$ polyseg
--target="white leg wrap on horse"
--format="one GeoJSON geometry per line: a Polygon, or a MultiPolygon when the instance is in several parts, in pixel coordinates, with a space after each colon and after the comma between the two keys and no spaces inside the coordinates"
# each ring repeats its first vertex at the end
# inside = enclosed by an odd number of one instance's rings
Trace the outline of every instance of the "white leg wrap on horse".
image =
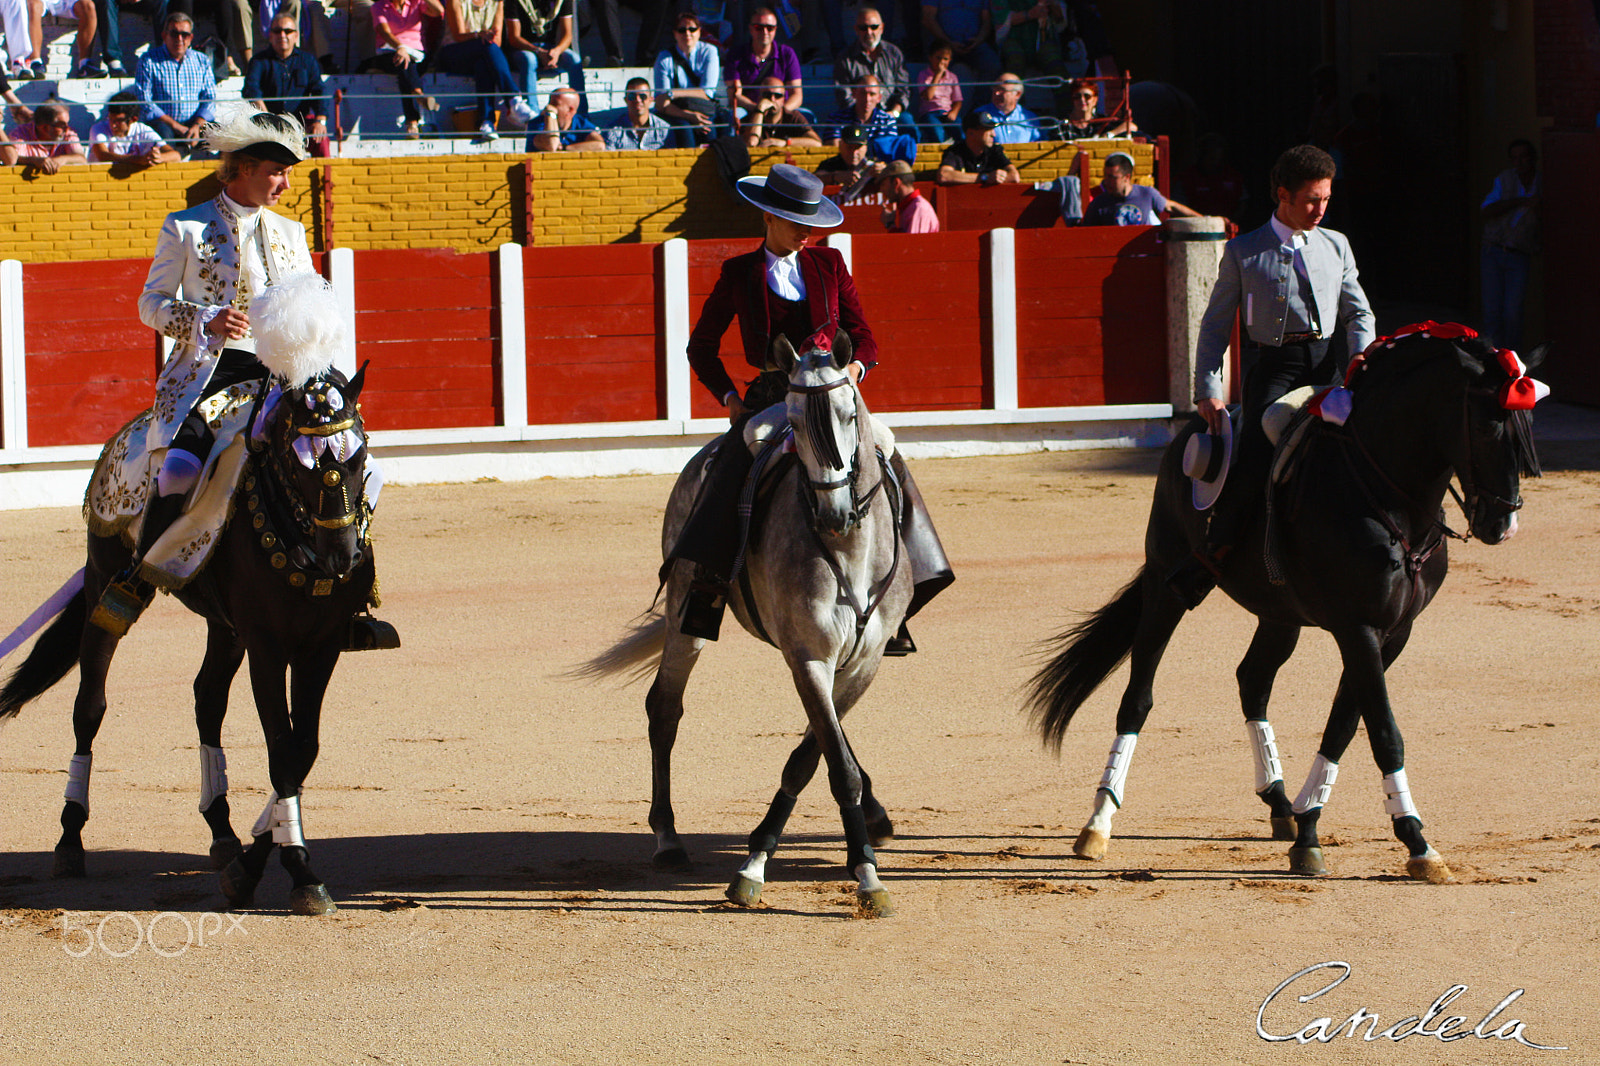
{"type": "Polygon", "coordinates": [[[1116,806],[1120,808],[1130,763],[1138,738],[1137,734],[1119,734],[1112,746],[1100,784],[1099,789],[1109,794],[1116,806]]]}
{"type": "Polygon", "coordinates": [[[69,778],[64,796],[67,801],[74,802],[82,806],[86,813],[89,811],[89,786],[92,764],[92,753],[88,755],[73,755],[69,762],[69,778]]]}
{"type": "Polygon", "coordinates": [[[853,869],[858,881],[858,890],[864,892],[872,892],[882,890],[884,886],[878,876],[875,865],[871,863],[860,863],[853,869]]]}
{"type": "Polygon", "coordinates": [[[1101,790],[1096,793],[1094,809],[1090,819],[1084,828],[1093,830],[1109,837],[1113,816],[1119,807],[1111,793],[1101,790]]]}
{"type": "Polygon", "coordinates": [[[202,814],[207,811],[216,798],[225,794],[228,790],[225,755],[222,748],[201,744],[200,749],[201,779],[201,795],[198,809],[202,814]]]}
{"type": "Polygon", "coordinates": [[[1411,798],[1405,770],[1401,768],[1393,773],[1385,776],[1382,783],[1385,796],[1385,810],[1393,820],[1408,816],[1417,817],[1418,812],[1411,798]]]}
{"type": "Polygon", "coordinates": [[[280,800],[271,807],[270,827],[273,842],[278,845],[299,846],[303,847],[305,843],[301,825],[300,797],[296,795],[280,800]]]}
{"type": "Polygon", "coordinates": [[[265,807],[253,826],[251,832],[252,837],[258,837],[267,832],[270,827],[274,808],[279,798],[277,792],[271,791],[265,807]]]}
{"type": "Polygon", "coordinates": [[[1293,804],[1293,809],[1296,814],[1303,814],[1314,808],[1324,807],[1329,799],[1338,771],[1338,764],[1328,760],[1319,752],[1302,789],[1293,804]]]}
{"type": "Polygon", "coordinates": [[[1269,721],[1248,720],[1246,724],[1251,741],[1255,765],[1255,792],[1260,793],[1282,778],[1282,769],[1273,729],[1269,721]]]}
{"type": "Polygon", "coordinates": [[[751,854],[743,866],[739,869],[739,874],[746,879],[755,883],[764,884],[764,866],[770,855],[765,851],[758,851],[751,854]]]}

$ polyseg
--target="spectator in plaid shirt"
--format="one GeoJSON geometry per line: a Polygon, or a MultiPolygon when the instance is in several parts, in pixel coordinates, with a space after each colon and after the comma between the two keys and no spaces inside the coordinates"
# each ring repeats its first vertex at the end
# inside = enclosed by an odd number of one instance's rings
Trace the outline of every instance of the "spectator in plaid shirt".
{"type": "Polygon", "coordinates": [[[202,126],[213,117],[216,88],[211,62],[201,54],[190,50],[193,34],[193,18],[181,12],[173,12],[163,22],[161,46],[152,45],[139,61],[134,87],[145,104],[141,117],[170,140],[182,142],[180,151],[191,151],[199,144],[202,126]]]}

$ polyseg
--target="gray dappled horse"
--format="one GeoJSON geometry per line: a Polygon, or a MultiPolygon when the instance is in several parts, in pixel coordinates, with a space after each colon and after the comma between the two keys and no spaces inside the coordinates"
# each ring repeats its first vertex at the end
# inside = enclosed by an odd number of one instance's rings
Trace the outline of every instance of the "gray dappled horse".
{"type": "MultiPolygon", "coordinates": [[[[1463,327],[1429,322],[1413,326],[1369,349],[1351,381],[1352,411],[1342,425],[1311,419],[1294,461],[1297,473],[1272,493],[1274,537],[1259,520],[1220,564],[1219,587],[1258,618],[1256,633],[1236,674],[1255,761],[1257,795],[1272,808],[1274,839],[1294,839],[1289,858],[1292,873],[1326,874],[1316,824],[1358,723],[1366,726],[1395,835],[1408,849],[1407,873],[1417,880],[1446,881],[1451,871],[1425,839],[1405,774],[1403,743],[1388,697],[1384,673],[1404,649],[1419,616],[1443,582],[1448,566],[1442,502],[1454,474],[1463,485],[1468,535],[1492,546],[1516,533],[1520,477],[1540,473],[1531,435],[1531,407],[1543,388],[1525,374],[1544,357],[1540,348],[1523,365],[1513,353],[1494,348],[1463,327]],[[1275,740],[1266,713],[1274,679],[1307,624],[1327,630],[1338,644],[1343,670],[1319,750],[1304,787],[1292,805],[1285,794],[1275,740]]],[[[1187,440],[1202,424],[1195,418],[1168,447],[1158,475],[1145,541],[1145,566],[1109,604],[1046,643],[1058,652],[1032,678],[1028,703],[1045,742],[1057,749],[1074,713],[1121,662],[1131,656],[1131,673],[1116,716],[1116,736],[1088,823],[1073,848],[1080,858],[1099,859],[1107,852],[1113,813],[1121,806],[1134,745],[1153,705],[1153,675],[1186,608],[1166,585],[1166,574],[1204,543],[1206,514],[1195,510],[1181,460],[1187,440]]]]}
{"type": "MultiPolygon", "coordinates": [[[[743,628],[782,651],[807,715],[808,728],[784,768],[779,791],[749,840],[749,856],[726,892],[730,901],[749,907],[759,902],[765,871],[797,798],[823,757],[843,822],[849,868],[862,912],[874,917],[892,914],[891,899],[877,876],[874,849],[894,832],[839,723],[869,686],[912,597],[912,574],[898,530],[902,498],[886,458],[893,445],[875,439],[875,422],[845,369],[852,356],[847,336],[839,333],[832,351],[812,350],[798,356],[781,335],[773,345],[777,364],[788,376],[787,417],[797,459],[762,491],[769,501],[743,556],[743,573],[730,584],[729,603],[743,628]]],[[[595,677],[631,670],[640,677],[658,663],[646,704],[654,770],[649,824],[656,835],[656,865],[683,866],[689,860],[677,832],[670,797],[670,756],[683,710],[683,692],[706,640],[683,635],[675,624],[692,580],[693,563],[675,562],[666,585],[665,603],[610,649],[581,667],[580,674],[595,677]]],[[[663,557],[671,555],[718,445],[715,440],[688,462],[669,498],[663,528],[663,557]]],[[[744,447],[745,442],[723,437],[723,447],[744,447]]]]}

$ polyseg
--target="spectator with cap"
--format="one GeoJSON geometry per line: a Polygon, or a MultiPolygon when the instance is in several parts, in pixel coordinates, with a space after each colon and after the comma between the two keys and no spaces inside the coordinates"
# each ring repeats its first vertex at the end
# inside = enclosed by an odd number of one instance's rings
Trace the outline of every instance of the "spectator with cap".
{"type": "Polygon", "coordinates": [[[721,75],[721,60],[717,48],[702,40],[703,24],[693,11],[685,11],[676,18],[672,44],[657,56],[652,72],[657,114],[673,126],[673,146],[688,148],[711,140],[720,109],[716,101],[721,75]]]}
{"type": "Polygon", "coordinates": [[[327,155],[326,141],[327,129],[323,118],[327,110],[320,65],[312,55],[299,47],[299,28],[295,20],[286,15],[279,15],[272,20],[268,48],[258,51],[250,60],[242,96],[258,107],[273,114],[291,113],[300,119],[313,146],[312,155],[327,155]]]}
{"type": "Polygon", "coordinates": [[[600,132],[587,117],[579,113],[580,96],[573,88],[562,86],[551,92],[548,104],[531,125],[526,147],[526,151],[590,151],[605,150],[607,146],[600,132]]]}
{"type": "Polygon", "coordinates": [[[625,91],[626,108],[624,114],[602,133],[605,148],[612,150],[652,150],[667,146],[671,130],[667,122],[652,112],[650,107],[651,95],[649,82],[641,76],[628,80],[625,91]]]}
{"type": "Polygon", "coordinates": [[[838,185],[842,190],[832,198],[839,204],[848,203],[864,194],[885,168],[882,162],[869,160],[867,132],[861,127],[852,125],[842,128],[837,143],[837,152],[817,167],[814,173],[829,185],[838,185]]]}
{"type": "Polygon", "coordinates": [[[54,174],[64,165],[87,163],[78,135],[71,128],[66,105],[53,101],[40,104],[35,110],[33,121],[14,126],[0,142],[0,163],[7,165],[21,165],[37,173],[54,174]]]}
{"type": "Polygon", "coordinates": [[[1041,139],[1038,116],[1022,106],[1023,84],[1017,74],[1003,73],[992,88],[992,102],[980,106],[976,110],[991,117],[996,125],[995,141],[999,144],[1030,143],[1041,139]]]}
{"type": "Polygon", "coordinates": [[[886,229],[896,233],[934,233],[939,231],[939,222],[934,208],[915,187],[913,170],[910,164],[902,160],[895,160],[887,165],[880,179],[880,189],[886,202],[881,216],[886,229]]]}
{"type": "Polygon", "coordinates": [[[138,95],[130,88],[114,95],[108,103],[103,119],[91,127],[89,137],[91,162],[121,164],[141,169],[177,160],[180,156],[151,127],[137,120],[139,106],[138,95]]]}
{"type": "Polygon", "coordinates": [[[929,65],[918,75],[916,108],[919,139],[924,143],[940,143],[953,140],[960,135],[959,118],[963,103],[963,97],[959,81],[950,69],[953,53],[949,45],[940,44],[929,51],[929,65]]]}
{"type": "Polygon", "coordinates": [[[943,154],[937,180],[940,185],[972,184],[989,185],[1021,182],[1020,175],[1016,167],[995,140],[995,121],[980,109],[969,113],[963,120],[963,138],[952,144],[943,154]]]}
{"type": "Polygon", "coordinates": [[[764,79],[755,109],[749,114],[741,128],[741,136],[748,147],[820,147],[823,142],[802,112],[785,109],[786,90],[781,80],[774,76],[764,79]]]}
{"type": "Polygon", "coordinates": [[[1157,225],[1165,216],[1194,217],[1197,213],[1185,205],[1169,200],[1152,186],[1137,184],[1134,180],[1135,165],[1132,157],[1126,152],[1113,152],[1105,160],[1102,181],[1095,196],[1084,211],[1083,225],[1157,225]]]}
{"type": "Polygon", "coordinates": [[[729,106],[743,115],[756,105],[754,94],[766,77],[775,76],[781,79],[787,91],[784,107],[789,110],[799,110],[803,105],[802,71],[799,58],[792,47],[777,42],[778,18],[772,7],[761,6],[754,9],[749,18],[749,44],[732,52],[728,57],[724,75],[727,83],[729,106]]]}
{"type": "Polygon", "coordinates": [[[139,61],[134,86],[144,104],[141,118],[159,131],[182,152],[193,151],[199,144],[202,126],[215,115],[216,85],[210,60],[191,49],[194,25],[192,16],[177,10],[164,19],[160,44],[152,44],[139,61]]]}

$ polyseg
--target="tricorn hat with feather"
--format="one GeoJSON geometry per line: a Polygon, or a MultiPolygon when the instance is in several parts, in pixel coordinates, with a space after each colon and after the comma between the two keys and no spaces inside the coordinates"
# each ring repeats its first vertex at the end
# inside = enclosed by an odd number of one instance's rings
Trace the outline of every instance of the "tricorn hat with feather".
{"type": "Polygon", "coordinates": [[[290,114],[275,114],[258,110],[249,104],[241,102],[233,105],[218,105],[216,120],[207,123],[203,130],[204,144],[210,151],[254,157],[285,165],[293,165],[307,158],[304,129],[298,118],[290,114]]]}

